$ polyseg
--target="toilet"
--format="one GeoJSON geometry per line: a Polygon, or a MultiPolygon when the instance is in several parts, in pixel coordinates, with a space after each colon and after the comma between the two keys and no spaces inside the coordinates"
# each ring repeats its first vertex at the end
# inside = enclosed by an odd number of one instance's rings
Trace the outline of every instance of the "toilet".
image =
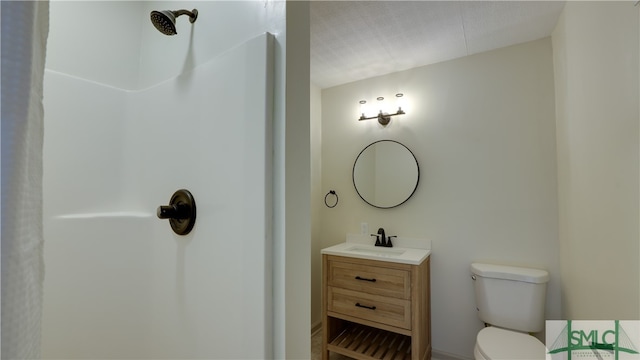
{"type": "Polygon", "coordinates": [[[475,297],[478,317],[487,325],[477,334],[474,352],[475,360],[544,360],[546,356],[546,349],[545,345],[529,333],[540,332],[544,327],[544,312],[547,283],[550,275],[545,270],[490,264],[474,263],[471,266],[471,276],[474,281],[475,297]]]}

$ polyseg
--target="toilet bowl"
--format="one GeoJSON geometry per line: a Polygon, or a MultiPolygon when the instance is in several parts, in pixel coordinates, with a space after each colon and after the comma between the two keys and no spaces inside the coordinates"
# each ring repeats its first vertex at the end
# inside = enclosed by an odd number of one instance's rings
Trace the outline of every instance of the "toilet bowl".
{"type": "Polygon", "coordinates": [[[499,328],[495,327],[486,327],[478,333],[474,350],[474,354],[475,360],[544,360],[546,357],[546,346],[536,338],[527,334],[499,328]]]}

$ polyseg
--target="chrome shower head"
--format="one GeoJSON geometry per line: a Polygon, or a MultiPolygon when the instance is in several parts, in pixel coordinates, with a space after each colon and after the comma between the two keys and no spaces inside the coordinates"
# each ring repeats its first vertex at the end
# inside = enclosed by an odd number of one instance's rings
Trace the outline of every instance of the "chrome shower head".
{"type": "Polygon", "coordinates": [[[169,10],[155,11],[150,12],[150,18],[152,23],[156,28],[157,30],[166,35],[173,35],[177,34],[175,23],[178,16],[185,15],[189,15],[189,20],[192,24],[196,21],[198,14],[197,8],[191,11],[185,10],[179,10],[173,11],[169,10]]]}

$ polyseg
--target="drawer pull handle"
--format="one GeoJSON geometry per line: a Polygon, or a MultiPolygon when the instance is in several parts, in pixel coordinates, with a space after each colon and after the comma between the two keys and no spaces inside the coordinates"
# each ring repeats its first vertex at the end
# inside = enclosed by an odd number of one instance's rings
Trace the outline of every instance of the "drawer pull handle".
{"type": "Polygon", "coordinates": [[[368,309],[373,310],[377,309],[376,308],[376,306],[371,306],[361,305],[360,303],[356,303],[355,306],[368,309]]]}
{"type": "Polygon", "coordinates": [[[363,278],[359,276],[356,276],[355,278],[356,280],[360,280],[372,282],[376,282],[376,279],[374,278],[371,279],[367,278],[363,278]]]}

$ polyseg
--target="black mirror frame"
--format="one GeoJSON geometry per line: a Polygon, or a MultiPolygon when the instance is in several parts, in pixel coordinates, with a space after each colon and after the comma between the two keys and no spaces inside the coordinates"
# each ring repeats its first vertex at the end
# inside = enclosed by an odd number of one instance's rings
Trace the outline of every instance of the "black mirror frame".
{"type": "Polygon", "coordinates": [[[368,145],[359,153],[354,162],[352,170],[352,181],[357,194],[364,202],[376,208],[383,209],[388,209],[397,207],[403,204],[409,200],[413,195],[416,191],[420,181],[420,167],[416,157],[414,153],[406,146],[398,141],[385,139],[387,140],[381,140],[375,141],[368,145]],[[355,168],[359,158],[368,148],[380,142],[393,142],[398,144],[404,147],[413,157],[415,161],[417,170],[417,177],[415,186],[413,190],[406,199],[396,205],[386,207],[375,205],[366,200],[360,193],[356,185],[355,174],[355,168]]]}

